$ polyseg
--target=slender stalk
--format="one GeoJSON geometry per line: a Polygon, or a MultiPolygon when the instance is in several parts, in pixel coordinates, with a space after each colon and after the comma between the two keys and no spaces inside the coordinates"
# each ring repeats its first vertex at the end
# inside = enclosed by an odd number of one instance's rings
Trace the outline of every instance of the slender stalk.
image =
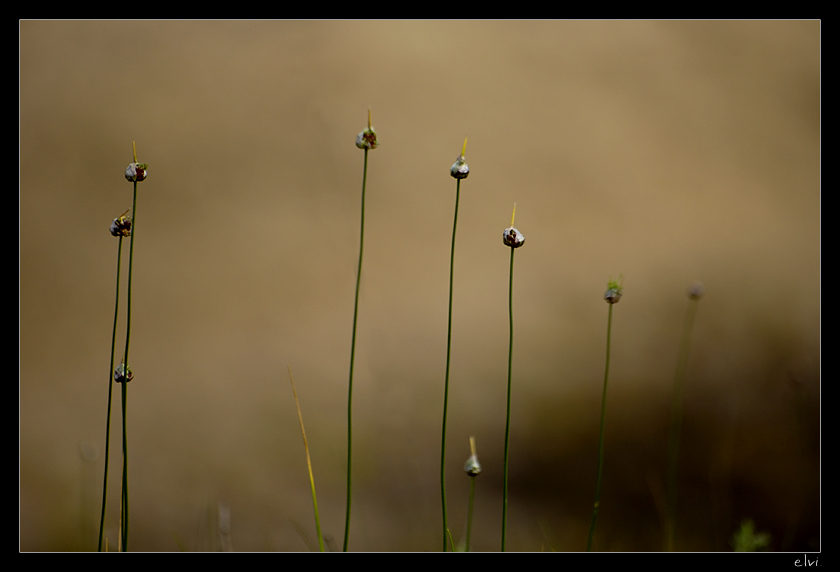
{"type": "Polygon", "coordinates": [[[512,372],[513,336],[513,292],[514,258],[515,248],[511,248],[509,287],[509,348],[508,371],[507,396],[504,462],[503,493],[503,508],[501,542],[501,551],[504,552],[506,544],[506,530],[508,495],[508,474],[511,400],[512,372]]]}
{"type": "Polygon", "coordinates": [[[129,525],[128,463],[127,430],[127,407],[128,365],[131,325],[131,306],[133,259],[133,253],[136,231],[137,181],[134,181],[132,213],[132,229],[129,252],[129,260],[126,315],[126,337],[123,363],[125,367],[126,375],[121,385],[122,425],[123,436],[122,440],[123,452],[122,492],[121,509],[121,551],[128,551],[129,525]]]}
{"type": "Polygon", "coordinates": [[[474,477],[470,477],[470,493],[468,507],[468,514],[466,538],[465,552],[470,552],[471,538],[472,522],[474,503],[475,486],[476,478],[474,477]]]}
{"type": "Polygon", "coordinates": [[[468,553],[470,549],[473,511],[474,504],[475,482],[476,478],[482,470],[476,452],[475,439],[472,435],[470,438],[470,447],[471,455],[467,460],[464,467],[466,473],[471,479],[469,502],[468,509],[467,526],[465,550],[468,553]]]}
{"type": "Polygon", "coordinates": [[[115,308],[113,325],[110,364],[108,380],[109,384],[106,429],[106,437],[104,463],[105,463],[103,485],[100,525],[97,551],[101,552],[103,548],[104,530],[104,526],[106,511],[107,492],[109,469],[110,437],[113,386],[114,362],[119,303],[119,290],[121,266],[121,258],[122,236],[119,237],[115,304],[115,308]]]}
{"type": "Polygon", "coordinates": [[[121,495],[121,524],[120,551],[125,552],[128,550],[129,509],[128,494],[128,464],[126,424],[127,396],[127,381],[123,381],[121,391],[121,402],[123,414],[123,438],[122,442],[123,448],[123,465],[121,495]]]}
{"type": "Polygon", "coordinates": [[[441,466],[440,473],[443,526],[443,552],[447,550],[448,527],[445,482],[445,466],[447,419],[451,353],[452,312],[455,247],[460,191],[460,185],[461,179],[457,179],[456,196],[451,247],[448,316],[447,346],[443,414],[441,446],[441,466]]]}
{"type": "Polygon", "coordinates": [[[596,482],[596,490],[592,516],[587,546],[587,551],[591,551],[596,521],[600,505],[600,498],[604,459],[604,435],[606,404],[607,388],[609,373],[611,326],[613,303],[610,303],[609,308],[608,319],[605,372],[602,399],[599,443],[598,464],[598,470],[596,482]]]}
{"type": "Polygon", "coordinates": [[[319,544],[319,548],[321,552],[325,552],[324,542],[320,524],[318,506],[313,473],[307,439],[305,434],[305,430],[301,411],[290,367],[287,365],[289,375],[301,428],[305,451],[313,501],[316,527],[319,544]]]}
{"type": "Polygon", "coordinates": [[[348,421],[347,442],[346,510],[345,529],[343,552],[348,550],[352,498],[351,494],[352,486],[351,472],[352,462],[352,402],[353,380],[359,296],[363,256],[365,209],[365,194],[368,159],[368,148],[365,148],[363,178],[361,202],[361,217],[360,244],[355,295],[350,364],[348,391],[348,402],[347,417],[348,421]]]}
{"type": "Polygon", "coordinates": [[[680,441],[682,416],[683,397],[691,334],[700,295],[689,294],[690,301],[686,316],[682,341],[680,347],[675,376],[668,454],[667,497],[667,504],[666,551],[673,551],[675,534],[676,479],[680,441]]]}
{"type": "Polygon", "coordinates": [[[512,369],[513,339],[513,288],[514,266],[514,251],[525,243],[525,237],[514,226],[516,203],[514,203],[510,227],[503,232],[503,243],[511,249],[509,280],[509,350],[506,419],[504,461],[503,496],[503,506],[501,540],[501,551],[504,552],[506,547],[506,535],[508,492],[509,444],[510,432],[512,369]]]}

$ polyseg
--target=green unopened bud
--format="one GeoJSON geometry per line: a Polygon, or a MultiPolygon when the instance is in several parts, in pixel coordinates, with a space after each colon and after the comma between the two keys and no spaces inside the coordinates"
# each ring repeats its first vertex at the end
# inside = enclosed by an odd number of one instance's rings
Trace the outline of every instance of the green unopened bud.
{"type": "Polygon", "coordinates": [[[608,281],[608,288],[604,295],[604,299],[610,304],[614,304],[618,303],[622,295],[623,291],[623,285],[620,283],[624,280],[620,277],[619,281],[614,281],[612,280],[608,281]]]}
{"type": "Polygon", "coordinates": [[[130,211],[125,211],[124,213],[112,221],[110,228],[111,234],[116,237],[120,236],[123,237],[128,237],[131,233],[132,222],[130,218],[125,215],[130,211]]]}
{"type": "Polygon", "coordinates": [[[375,149],[378,145],[376,133],[371,124],[371,113],[369,108],[368,127],[357,135],[356,142],[356,146],[361,149],[375,149]]]}
{"type": "Polygon", "coordinates": [[[471,435],[470,440],[470,444],[471,454],[465,463],[464,468],[467,475],[471,477],[475,477],[481,473],[482,469],[477,457],[475,445],[475,439],[471,435]]]}
{"type": "Polygon", "coordinates": [[[122,361],[119,366],[115,369],[114,374],[114,378],[115,382],[119,383],[126,382],[130,382],[133,378],[133,374],[130,367],[126,367],[122,361]]]}

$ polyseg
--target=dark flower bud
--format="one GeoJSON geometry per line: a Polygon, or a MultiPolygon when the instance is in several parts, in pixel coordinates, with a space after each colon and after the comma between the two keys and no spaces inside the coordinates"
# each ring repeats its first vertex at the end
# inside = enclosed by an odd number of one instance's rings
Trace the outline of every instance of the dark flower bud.
{"type": "Polygon", "coordinates": [[[147,176],[147,170],[148,166],[144,163],[135,163],[130,164],[126,169],[125,174],[126,179],[130,182],[139,182],[144,180],[147,176]]]}
{"type": "Polygon", "coordinates": [[[361,149],[373,149],[378,146],[376,132],[371,128],[364,130],[357,135],[356,142],[356,146],[361,149]]]}
{"type": "Polygon", "coordinates": [[[378,145],[376,133],[371,124],[371,113],[369,108],[368,127],[357,135],[356,142],[356,146],[361,149],[375,149],[378,145]]]}
{"type": "Polygon", "coordinates": [[[139,182],[145,180],[147,173],[148,165],[144,163],[138,163],[137,161],[136,146],[134,141],[132,141],[133,155],[134,162],[130,164],[126,169],[125,174],[126,179],[130,182],[139,182]]]}
{"type": "Polygon", "coordinates": [[[130,211],[127,211],[112,221],[110,228],[111,234],[116,237],[129,237],[131,233],[132,222],[130,218],[125,215],[130,211]]]}
{"type": "Polygon", "coordinates": [[[524,244],[525,238],[517,229],[513,227],[515,218],[516,202],[513,208],[511,220],[511,226],[503,231],[503,244],[512,248],[518,248],[524,244]]]}
{"type": "Polygon", "coordinates": [[[516,228],[512,227],[504,230],[503,235],[503,241],[505,245],[514,248],[518,248],[524,244],[525,238],[516,228]]]}
{"type": "Polygon", "coordinates": [[[469,168],[465,160],[465,150],[467,141],[466,137],[463,145],[462,152],[454,164],[451,166],[450,171],[451,176],[457,179],[464,179],[468,177],[469,173],[469,168]]]}
{"type": "Polygon", "coordinates": [[[129,367],[126,367],[124,363],[120,363],[120,365],[115,369],[114,374],[114,378],[115,382],[120,383],[125,382],[123,381],[130,382],[133,378],[133,374],[129,367]]]}

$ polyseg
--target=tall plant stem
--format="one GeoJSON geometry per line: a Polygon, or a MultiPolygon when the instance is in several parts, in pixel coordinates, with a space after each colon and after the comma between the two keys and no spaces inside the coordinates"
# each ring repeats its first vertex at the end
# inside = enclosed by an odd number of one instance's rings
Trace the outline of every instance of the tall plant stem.
{"type": "Polygon", "coordinates": [[[122,551],[128,551],[129,523],[128,467],[127,426],[127,409],[128,363],[131,326],[131,305],[133,258],[133,250],[136,233],[136,213],[137,191],[137,181],[134,181],[132,213],[132,228],[129,252],[129,260],[126,313],[126,337],[123,363],[125,368],[125,374],[122,384],[121,392],[122,398],[122,430],[123,462],[121,504],[121,540],[120,547],[122,551]]]}
{"type": "Polygon", "coordinates": [[[119,303],[119,290],[121,266],[121,258],[122,236],[119,237],[115,304],[115,308],[113,325],[109,377],[109,384],[107,413],[105,453],[104,460],[105,465],[104,472],[100,525],[97,551],[101,552],[103,548],[105,515],[106,511],[107,492],[109,469],[110,437],[113,384],[115,350],[119,303]]]}
{"type": "Polygon", "coordinates": [[[691,333],[698,304],[698,300],[693,298],[690,302],[685,321],[685,327],[679,353],[675,377],[668,454],[667,497],[666,550],[673,551],[675,534],[676,479],[680,441],[685,374],[688,360],[691,333]]]}
{"type": "Polygon", "coordinates": [[[448,316],[447,345],[445,380],[441,448],[441,464],[440,475],[443,529],[443,551],[446,552],[448,535],[447,507],[445,483],[445,466],[448,399],[451,353],[452,310],[455,245],[461,180],[457,178],[456,197],[451,247],[448,316]]]}
{"type": "Polygon", "coordinates": [[[127,380],[124,380],[121,385],[121,402],[123,414],[123,437],[122,441],[123,449],[123,465],[121,495],[121,528],[120,546],[119,550],[126,553],[128,549],[129,509],[128,494],[128,462],[126,424],[127,396],[127,380]]]}
{"type": "Polygon", "coordinates": [[[601,487],[604,459],[604,437],[607,387],[609,374],[611,325],[613,304],[609,304],[607,335],[605,372],[602,398],[598,460],[598,469],[596,483],[596,490],[592,516],[587,546],[587,551],[591,551],[595,527],[599,509],[601,487]]]}
{"type": "Polygon", "coordinates": [[[357,322],[359,301],[360,281],[363,257],[365,208],[365,193],[368,158],[368,149],[364,148],[364,164],[361,203],[361,216],[360,245],[355,293],[354,314],[352,335],[350,365],[348,389],[348,402],[347,417],[348,421],[347,442],[346,510],[345,529],[343,548],[344,553],[348,550],[352,498],[351,494],[352,486],[351,472],[352,462],[352,403],[353,379],[356,339],[357,322]]]}
{"type": "Polygon", "coordinates": [[[508,495],[508,472],[509,450],[510,424],[511,402],[512,370],[513,336],[513,287],[514,265],[514,255],[515,249],[511,247],[509,290],[509,348],[508,371],[507,396],[505,440],[504,457],[503,498],[502,532],[501,535],[501,551],[504,552],[506,545],[506,530],[508,495]]]}

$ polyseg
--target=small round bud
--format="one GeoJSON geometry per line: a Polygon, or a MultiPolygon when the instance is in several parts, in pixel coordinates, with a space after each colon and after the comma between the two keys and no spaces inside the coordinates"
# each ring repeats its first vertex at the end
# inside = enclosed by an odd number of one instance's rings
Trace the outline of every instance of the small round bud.
{"type": "Polygon", "coordinates": [[[133,374],[130,367],[126,367],[124,363],[120,363],[120,365],[115,369],[114,374],[114,382],[121,383],[125,381],[130,382],[133,378],[133,374]]]}
{"type": "Polygon", "coordinates": [[[472,454],[467,460],[464,466],[464,470],[469,477],[474,477],[481,473],[482,469],[480,465],[476,456],[472,454]]]}
{"type": "Polygon", "coordinates": [[[467,164],[463,155],[461,155],[451,167],[450,172],[451,176],[457,179],[464,179],[468,177],[469,173],[469,168],[467,164]]]}
{"type": "Polygon", "coordinates": [[[689,288],[687,293],[689,298],[693,300],[699,300],[704,294],[705,289],[703,284],[699,282],[694,282],[689,288]]]}
{"type": "Polygon", "coordinates": [[[621,290],[612,289],[608,289],[605,293],[604,298],[607,302],[611,304],[615,304],[619,302],[622,295],[621,290]]]}
{"type": "Polygon", "coordinates": [[[376,133],[372,127],[369,127],[358,134],[356,140],[356,146],[361,149],[375,149],[378,145],[376,133]]]}
{"type": "Polygon", "coordinates": [[[475,445],[475,441],[474,437],[470,437],[470,444],[471,454],[465,463],[464,470],[468,476],[475,477],[480,474],[482,469],[478,460],[475,445]]]}
{"type": "Polygon", "coordinates": [[[523,245],[525,241],[525,237],[514,227],[509,228],[504,230],[503,235],[503,243],[507,246],[513,248],[517,248],[523,245]]]}
{"type": "Polygon", "coordinates": [[[608,288],[604,295],[604,299],[610,304],[614,304],[618,303],[621,298],[623,291],[623,287],[619,282],[610,280],[608,283],[608,288]]]}
{"type": "Polygon", "coordinates": [[[144,180],[147,176],[147,164],[137,162],[129,164],[125,171],[125,178],[130,182],[139,182],[144,180]]]}
{"type": "Polygon", "coordinates": [[[112,221],[110,228],[111,234],[116,237],[129,237],[131,233],[132,222],[130,218],[126,216],[127,211],[112,221]]]}

